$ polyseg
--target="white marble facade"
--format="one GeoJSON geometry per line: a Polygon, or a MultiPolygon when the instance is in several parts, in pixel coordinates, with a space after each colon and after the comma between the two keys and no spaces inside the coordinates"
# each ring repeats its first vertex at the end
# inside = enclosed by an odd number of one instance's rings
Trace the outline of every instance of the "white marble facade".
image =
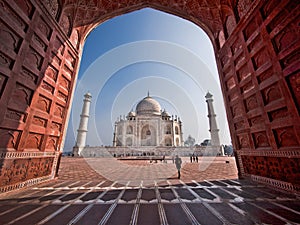
{"type": "Polygon", "coordinates": [[[136,107],[136,110],[129,112],[127,116],[121,117],[115,122],[115,126],[113,142],[113,146],[116,147],[133,146],[131,147],[150,146],[170,146],[174,147],[183,146],[182,127],[182,123],[179,117],[175,116],[171,116],[164,110],[162,111],[160,104],[153,98],[149,94],[139,102],[136,107]]]}

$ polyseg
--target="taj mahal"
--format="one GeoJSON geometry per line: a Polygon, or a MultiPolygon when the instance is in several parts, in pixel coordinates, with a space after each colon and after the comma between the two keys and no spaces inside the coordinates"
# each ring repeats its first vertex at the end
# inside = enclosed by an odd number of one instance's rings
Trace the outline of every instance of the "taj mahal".
{"type": "Polygon", "coordinates": [[[86,146],[86,139],[88,131],[88,126],[89,110],[92,97],[90,93],[85,93],[84,100],[77,136],[76,143],[73,149],[74,156],[95,157],[103,157],[112,156],[116,157],[137,156],[152,156],[171,155],[178,154],[183,156],[195,153],[198,155],[222,155],[216,119],[216,115],[213,106],[213,95],[208,92],[205,96],[208,110],[208,116],[209,130],[211,137],[211,146],[184,146],[183,133],[182,128],[184,123],[178,115],[170,115],[166,110],[162,108],[159,102],[151,97],[148,91],[147,96],[140,100],[136,105],[135,110],[130,111],[126,116],[121,116],[114,122],[114,128],[112,146],[93,146],[86,146]]]}
{"type": "Polygon", "coordinates": [[[178,147],[183,145],[182,128],[182,123],[179,117],[175,116],[170,116],[166,110],[162,110],[160,105],[158,101],[151,97],[148,91],[148,95],[139,102],[136,107],[136,111],[130,111],[125,119],[120,118],[115,124],[115,128],[113,142],[113,147],[122,146],[132,146],[136,147],[149,146],[174,146],[178,147]]]}

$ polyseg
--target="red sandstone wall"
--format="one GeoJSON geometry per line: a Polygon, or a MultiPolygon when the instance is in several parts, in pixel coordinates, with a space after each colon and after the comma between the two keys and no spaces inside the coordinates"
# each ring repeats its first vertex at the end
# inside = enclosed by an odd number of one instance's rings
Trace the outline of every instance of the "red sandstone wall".
{"type": "Polygon", "coordinates": [[[5,191],[18,187],[53,178],[56,170],[56,163],[60,155],[60,151],[73,86],[75,81],[78,55],[77,51],[79,38],[77,33],[71,34],[71,19],[62,16],[61,7],[56,1],[41,1],[45,4],[37,4],[33,1],[26,0],[10,1],[0,0],[0,129],[0,143],[1,157],[0,190],[5,191]]]}
{"type": "Polygon", "coordinates": [[[274,1],[257,1],[252,6],[244,5],[249,11],[241,10],[238,4],[233,11],[237,13],[228,16],[224,24],[224,33],[229,37],[225,43],[221,37],[221,48],[218,53],[220,57],[220,73],[232,138],[235,148],[240,170],[241,176],[250,176],[254,179],[262,182],[270,183],[281,188],[300,191],[300,162],[299,158],[300,152],[300,122],[299,118],[300,108],[300,65],[299,61],[300,33],[300,9],[298,1],[274,1]],[[234,30],[235,18],[239,22],[234,30]]]}

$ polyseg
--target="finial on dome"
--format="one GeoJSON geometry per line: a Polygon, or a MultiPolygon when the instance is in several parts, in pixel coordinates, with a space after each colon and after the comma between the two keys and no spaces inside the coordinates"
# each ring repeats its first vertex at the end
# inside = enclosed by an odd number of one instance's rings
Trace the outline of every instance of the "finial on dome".
{"type": "Polygon", "coordinates": [[[147,97],[150,97],[149,91],[148,89],[147,97]]]}

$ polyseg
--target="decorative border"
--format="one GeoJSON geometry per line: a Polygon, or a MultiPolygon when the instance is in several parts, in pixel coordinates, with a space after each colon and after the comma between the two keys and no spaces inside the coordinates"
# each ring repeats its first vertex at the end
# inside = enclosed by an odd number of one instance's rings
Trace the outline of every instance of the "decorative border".
{"type": "Polygon", "coordinates": [[[52,178],[51,174],[50,176],[42,177],[37,178],[28,180],[23,182],[11,185],[7,185],[7,186],[0,187],[0,196],[8,192],[16,190],[27,187],[46,181],[53,179],[52,178]]]}
{"type": "Polygon", "coordinates": [[[286,182],[273,179],[259,176],[255,175],[250,175],[250,178],[254,181],[260,183],[262,183],[266,185],[280,190],[284,190],[290,192],[298,193],[299,194],[300,192],[293,184],[286,182]]]}
{"type": "Polygon", "coordinates": [[[254,150],[249,151],[245,150],[238,150],[236,151],[238,155],[258,156],[265,156],[282,157],[295,158],[299,158],[300,156],[300,150],[292,149],[294,150],[286,150],[280,151],[282,150],[275,151],[271,151],[259,150],[260,149],[253,151],[254,150]]]}
{"type": "Polygon", "coordinates": [[[1,154],[1,158],[0,159],[6,159],[27,158],[44,158],[47,156],[52,156],[54,159],[52,165],[52,169],[51,174],[47,175],[47,176],[26,180],[26,181],[15,184],[0,187],[0,196],[3,194],[8,192],[17,190],[47,181],[52,180],[55,178],[58,160],[61,154],[61,152],[57,151],[55,152],[4,152],[0,153],[1,154]]]}
{"type": "Polygon", "coordinates": [[[0,152],[0,159],[4,159],[21,158],[39,158],[47,156],[51,156],[55,157],[57,154],[57,152],[0,152]]]}

